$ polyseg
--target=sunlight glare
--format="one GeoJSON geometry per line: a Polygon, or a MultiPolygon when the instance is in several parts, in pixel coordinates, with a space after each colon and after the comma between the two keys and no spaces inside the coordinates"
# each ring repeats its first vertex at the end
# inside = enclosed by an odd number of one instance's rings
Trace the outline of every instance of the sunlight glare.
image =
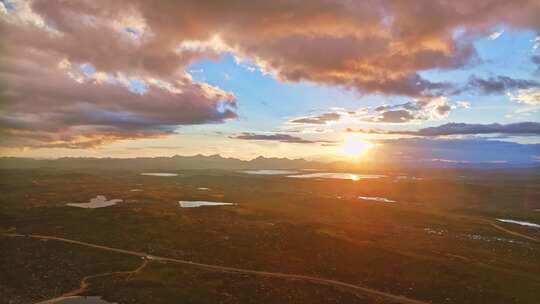
{"type": "Polygon", "coordinates": [[[360,157],[366,154],[366,153],[372,146],[372,144],[362,139],[360,135],[356,134],[347,134],[342,145],[339,147],[338,153],[344,156],[353,157],[360,157]]]}

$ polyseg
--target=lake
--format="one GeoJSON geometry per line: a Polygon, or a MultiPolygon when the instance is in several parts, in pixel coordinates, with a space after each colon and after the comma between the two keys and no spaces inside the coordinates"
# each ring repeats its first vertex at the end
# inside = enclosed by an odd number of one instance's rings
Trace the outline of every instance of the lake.
{"type": "Polygon", "coordinates": [[[154,176],[167,177],[178,176],[178,174],[174,173],[162,173],[156,172],[158,173],[141,173],[141,175],[150,176],[154,176]]]}
{"type": "Polygon", "coordinates": [[[106,197],[102,195],[98,195],[87,203],[68,203],[67,205],[69,206],[83,208],[90,208],[88,209],[101,208],[111,206],[123,201],[122,199],[117,199],[107,200],[107,198],[106,197]]]}
{"type": "Polygon", "coordinates": [[[185,208],[192,208],[204,206],[212,206],[231,205],[235,205],[232,203],[219,202],[201,201],[179,201],[179,203],[180,207],[185,208]]]}
{"type": "Polygon", "coordinates": [[[506,223],[510,223],[524,226],[536,228],[540,228],[540,226],[539,224],[523,221],[514,220],[508,219],[498,219],[496,220],[502,222],[506,223]]]}
{"type": "Polygon", "coordinates": [[[314,178],[337,179],[343,179],[357,181],[363,179],[376,179],[386,177],[385,175],[377,175],[361,174],[347,173],[325,172],[320,173],[313,173],[293,175],[289,175],[286,177],[295,178],[314,178]]]}
{"type": "Polygon", "coordinates": [[[392,203],[396,202],[396,201],[381,197],[372,197],[362,196],[358,196],[358,199],[371,201],[384,202],[388,203],[392,203]]]}
{"type": "Polygon", "coordinates": [[[245,170],[241,172],[248,174],[265,175],[279,175],[294,174],[298,173],[298,171],[288,170],[245,170]]]}

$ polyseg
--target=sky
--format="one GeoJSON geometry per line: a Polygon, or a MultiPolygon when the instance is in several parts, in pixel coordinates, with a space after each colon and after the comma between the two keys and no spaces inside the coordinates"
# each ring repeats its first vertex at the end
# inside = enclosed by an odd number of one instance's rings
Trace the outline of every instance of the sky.
{"type": "Polygon", "coordinates": [[[467,163],[471,162],[537,164],[540,160],[540,3],[536,0],[455,0],[383,0],[353,1],[347,0],[279,1],[124,1],[0,0],[0,155],[38,158],[75,157],[136,157],[204,154],[249,159],[261,156],[333,161],[467,163]]]}

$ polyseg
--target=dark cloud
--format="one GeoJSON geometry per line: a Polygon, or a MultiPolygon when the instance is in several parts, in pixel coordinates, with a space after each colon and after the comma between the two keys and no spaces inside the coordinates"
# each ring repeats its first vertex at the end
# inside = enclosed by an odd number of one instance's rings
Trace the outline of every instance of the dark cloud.
{"type": "Polygon", "coordinates": [[[300,137],[287,134],[280,133],[270,134],[261,134],[245,132],[235,136],[231,136],[228,138],[237,139],[247,140],[266,141],[275,141],[287,143],[315,144],[316,143],[323,145],[332,145],[337,143],[336,141],[322,140],[310,140],[304,139],[300,137]]]}
{"type": "Polygon", "coordinates": [[[431,137],[454,135],[469,135],[492,134],[521,135],[540,135],[540,123],[534,122],[520,122],[522,123],[504,124],[495,123],[491,124],[478,124],[456,123],[449,123],[434,127],[423,128],[416,131],[394,131],[372,130],[357,130],[347,129],[348,132],[354,132],[378,134],[409,135],[431,137]]]}
{"type": "Polygon", "coordinates": [[[289,121],[289,122],[293,123],[308,124],[325,124],[330,121],[336,121],[340,119],[341,118],[341,114],[333,112],[331,113],[325,113],[320,115],[297,118],[289,121]]]}
{"type": "Polygon", "coordinates": [[[411,138],[400,138],[402,139],[382,140],[377,142],[377,144],[370,153],[377,156],[371,162],[393,163],[394,162],[402,165],[407,164],[426,166],[443,166],[463,164],[484,164],[514,166],[529,166],[538,164],[538,157],[540,154],[540,144],[520,144],[512,142],[480,139],[459,139],[461,140],[447,139],[411,138]]]}
{"type": "Polygon", "coordinates": [[[531,61],[536,65],[537,65],[536,72],[536,74],[540,75],[540,55],[535,55],[531,57],[531,61]]]}
{"type": "Polygon", "coordinates": [[[262,134],[248,133],[246,132],[235,136],[229,137],[235,139],[249,140],[272,141],[276,141],[290,143],[316,143],[316,141],[312,141],[300,138],[296,136],[292,136],[288,134],[262,134]]]}
{"type": "Polygon", "coordinates": [[[520,79],[516,79],[506,76],[501,76],[491,77],[487,79],[479,78],[473,75],[469,80],[466,86],[466,90],[488,95],[495,94],[503,94],[510,90],[523,89],[528,89],[533,88],[540,87],[540,82],[534,80],[520,79]]]}
{"type": "Polygon", "coordinates": [[[390,110],[388,111],[382,112],[382,115],[375,118],[371,121],[377,122],[396,123],[401,123],[408,122],[414,119],[416,117],[407,110],[390,110]]]}
{"type": "Polygon", "coordinates": [[[423,136],[433,136],[456,135],[466,135],[489,134],[493,134],[498,133],[502,134],[523,135],[540,135],[540,123],[532,122],[521,122],[523,123],[503,124],[496,123],[490,124],[477,124],[455,123],[450,123],[435,127],[424,128],[412,133],[423,136]]]}
{"type": "Polygon", "coordinates": [[[438,116],[443,117],[447,117],[451,110],[451,106],[447,104],[442,104],[444,105],[439,105],[435,107],[435,110],[438,116]]]}

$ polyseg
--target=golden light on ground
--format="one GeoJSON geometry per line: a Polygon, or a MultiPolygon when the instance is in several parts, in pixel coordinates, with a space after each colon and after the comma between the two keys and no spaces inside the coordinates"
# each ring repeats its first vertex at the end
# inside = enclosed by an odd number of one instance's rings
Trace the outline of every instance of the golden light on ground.
{"type": "Polygon", "coordinates": [[[346,134],[343,144],[338,148],[338,154],[349,157],[356,158],[364,156],[367,152],[373,145],[361,138],[361,136],[357,134],[346,134]]]}

